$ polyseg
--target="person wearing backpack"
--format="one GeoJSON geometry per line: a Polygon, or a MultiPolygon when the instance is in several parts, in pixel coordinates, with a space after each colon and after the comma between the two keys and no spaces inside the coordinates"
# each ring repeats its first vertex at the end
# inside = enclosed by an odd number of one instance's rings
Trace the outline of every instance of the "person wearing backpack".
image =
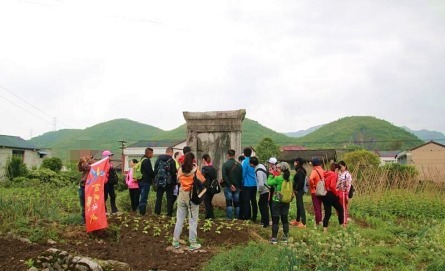
{"type": "Polygon", "coordinates": [[[172,156],[173,154],[173,148],[169,147],[166,150],[165,154],[159,156],[155,163],[154,172],[155,177],[155,181],[153,185],[156,186],[156,199],[154,212],[156,215],[160,215],[161,211],[163,195],[166,194],[167,202],[167,216],[171,217],[173,213],[174,194],[173,194],[176,183],[176,176],[177,172],[176,167],[176,163],[172,156]]]}
{"type": "Polygon", "coordinates": [[[258,206],[261,216],[261,224],[263,228],[268,228],[270,220],[269,209],[269,189],[267,185],[268,173],[264,165],[259,163],[259,161],[257,157],[254,156],[250,158],[250,165],[254,168],[256,176],[257,184],[257,189],[259,196],[258,206]]]}
{"type": "Polygon", "coordinates": [[[293,187],[296,194],[296,219],[290,221],[291,226],[296,226],[300,228],[306,228],[306,214],[303,200],[303,196],[305,192],[306,178],[307,172],[303,166],[304,162],[303,159],[298,157],[294,161],[294,165],[296,173],[293,180],[293,187]]]}
{"type": "Polygon", "coordinates": [[[242,181],[242,165],[235,160],[235,150],[231,149],[227,151],[227,161],[223,164],[221,169],[223,181],[222,180],[222,185],[224,188],[224,194],[226,201],[226,215],[227,219],[239,219],[240,213],[240,198],[239,198],[242,181]]]}
{"type": "Polygon", "coordinates": [[[321,197],[316,195],[315,193],[316,191],[317,183],[321,180],[325,173],[322,167],[320,166],[321,164],[320,160],[318,158],[314,158],[311,162],[313,169],[309,178],[309,183],[312,201],[314,210],[315,218],[315,227],[319,226],[321,224],[322,218],[322,202],[321,197]]]}
{"type": "Polygon", "coordinates": [[[182,164],[178,171],[178,179],[180,186],[177,202],[176,222],[173,237],[172,246],[176,249],[180,248],[180,244],[179,242],[183,227],[185,218],[188,217],[189,227],[189,250],[195,250],[201,248],[201,244],[197,242],[197,229],[199,210],[199,206],[191,201],[191,192],[195,176],[200,182],[205,183],[205,178],[199,169],[195,160],[195,156],[192,152],[188,152],[184,157],[182,164]]]}
{"type": "Polygon", "coordinates": [[[201,170],[206,180],[204,183],[205,188],[206,187],[207,191],[205,195],[204,202],[205,210],[206,212],[205,219],[214,219],[215,217],[212,202],[214,195],[210,186],[214,180],[217,180],[217,173],[215,168],[213,167],[211,158],[209,154],[204,154],[202,157],[202,165],[203,165],[201,170]]]}
{"type": "MultiPolygon", "coordinates": [[[[107,209],[106,202],[108,198],[109,195],[110,197],[111,212],[114,214],[118,213],[118,209],[116,205],[116,198],[115,187],[114,187],[118,180],[118,178],[115,170],[111,163],[110,162],[110,166],[108,172],[106,173],[107,179],[105,182],[104,189],[104,193],[105,209],[107,209]]],[[[112,151],[106,150],[102,152],[102,158],[109,157],[111,162],[111,156],[115,155],[111,152],[112,151]]]]}
{"type": "MultiPolygon", "coordinates": [[[[283,202],[282,195],[282,189],[284,185],[284,182],[291,182],[292,177],[289,170],[289,164],[286,162],[282,162],[277,165],[276,169],[281,173],[277,176],[270,174],[267,181],[267,185],[275,187],[275,192],[272,199],[272,237],[270,240],[270,244],[278,244],[277,238],[279,227],[279,220],[281,220],[283,227],[283,231],[282,242],[287,244],[289,235],[289,226],[288,217],[290,205],[290,202],[283,202]]],[[[291,195],[292,193],[292,186],[293,185],[289,184],[290,190],[291,195]]]]}
{"type": "Polygon", "coordinates": [[[140,191],[140,195],[139,206],[138,205],[140,215],[146,215],[147,204],[150,187],[153,181],[154,177],[154,173],[153,168],[151,163],[151,159],[153,156],[153,149],[149,147],[145,149],[145,153],[141,160],[141,168],[142,178],[138,180],[139,187],[140,191]]]}
{"type": "Polygon", "coordinates": [[[125,181],[128,187],[130,197],[131,207],[133,212],[136,212],[139,204],[140,191],[138,182],[133,177],[133,171],[134,165],[138,163],[138,159],[132,159],[130,162],[130,168],[126,176],[125,181]]]}
{"type": "Polygon", "coordinates": [[[325,213],[323,220],[323,231],[326,232],[328,231],[328,226],[329,222],[332,212],[332,206],[336,209],[338,217],[339,224],[342,225],[344,224],[344,217],[343,208],[339,201],[337,187],[338,172],[340,168],[340,164],[332,163],[329,171],[325,172],[324,176],[327,193],[325,197],[321,197],[325,213]]]}

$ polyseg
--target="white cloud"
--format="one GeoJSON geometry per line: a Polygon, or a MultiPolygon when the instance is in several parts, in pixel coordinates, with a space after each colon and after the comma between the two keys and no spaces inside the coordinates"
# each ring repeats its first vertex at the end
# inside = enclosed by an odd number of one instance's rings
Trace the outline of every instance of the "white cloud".
{"type": "Polygon", "coordinates": [[[445,6],[439,1],[420,2],[416,1],[377,2],[373,1],[338,1],[334,4],[323,1],[288,1],[273,3],[269,1],[172,1],[150,2],[139,0],[126,1],[48,0],[7,0],[0,3],[0,58],[0,87],[0,107],[3,123],[0,134],[18,135],[27,138],[52,130],[53,118],[57,118],[57,128],[83,128],[115,118],[127,118],[169,130],[184,123],[182,111],[203,111],[247,109],[247,117],[278,131],[294,131],[329,122],[349,115],[370,115],[410,128],[444,131],[445,111],[440,103],[444,98],[445,38],[445,6]]]}

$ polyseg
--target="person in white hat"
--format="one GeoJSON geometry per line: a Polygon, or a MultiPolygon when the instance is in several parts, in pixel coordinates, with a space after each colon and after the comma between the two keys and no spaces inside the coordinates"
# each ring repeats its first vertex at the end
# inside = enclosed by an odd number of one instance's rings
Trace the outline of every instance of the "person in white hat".
{"type": "MultiPolygon", "coordinates": [[[[116,196],[115,189],[114,185],[118,182],[117,177],[118,179],[116,172],[111,163],[110,162],[110,167],[108,172],[107,173],[107,181],[105,184],[104,189],[104,193],[105,209],[107,209],[106,204],[109,194],[110,198],[111,211],[113,214],[118,212],[118,209],[116,205],[116,196]]],[[[102,158],[109,157],[111,162],[111,156],[115,155],[111,152],[112,151],[106,150],[102,152],[102,158]]]]}

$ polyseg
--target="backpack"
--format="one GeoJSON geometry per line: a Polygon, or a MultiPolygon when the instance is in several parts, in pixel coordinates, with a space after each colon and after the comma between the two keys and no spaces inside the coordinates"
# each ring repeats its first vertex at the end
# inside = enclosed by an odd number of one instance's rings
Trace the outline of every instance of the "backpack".
{"type": "Polygon", "coordinates": [[[320,177],[320,179],[316,186],[315,196],[325,196],[327,194],[326,185],[325,187],[325,182],[324,178],[321,177],[320,173],[316,170],[315,170],[318,174],[320,177]]]}
{"type": "Polygon", "coordinates": [[[280,202],[286,203],[290,203],[293,199],[294,194],[293,193],[293,185],[291,181],[284,180],[281,186],[281,191],[277,192],[277,197],[280,202]]]}
{"type": "Polygon", "coordinates": [[[154,179],[154,186],[157,187],[165,188],[167,184],[171,184],[172,182],[172,177],[170,171],[170,161],[173,159],[171,158],[167,160],[161,160],[159,161],[157,173],[154,179]]]}
{"type": "Polygon", "coordinates": [[[143,175],[141,170],[142,162],[143,160],[148,159],[145,157],[143,158],[137,163],[133,166],[133,178],[137,180],[138,180],[142,179],[143,175]]]}
{"type": "Polygon", "coordinates": [[[217,194],[221,192],[221,187],[218,180],[214,179],[216,180],[211,181],[209,188],[209,193],[213,194],[217,194]]]}
{"type": "Polygon", "coordinates": [[[309,178],[306,174],[305,178],[304,187],[304,193],[308,193],[309,191],[309,178]]]}
{"type": "Polygon", "coordinates": [[[116,170],[112,167],[110,167],[109,170],[108,179],[108,183],[112,185],[114,185],[118,183],[118,179],[119,179],[117,175],[116,170]]]}
{"type": "Polygon", "coordinates": [[[216,171],[214,167],[206,166],[204,166],[201,171],[205,178],[206,178],[206,182],[205,180],[204,184],[207,189],[207,192],[211,194],[217,194],[222,191],[218,180],[216,179],[217,175],[216,171]]]}
{"type": "Polygon", "coordinates": [[[196,171],[193,178],[193,184],[190,190],[189,195],[190,201],[197,205],[201,204],[204,198],[204,194],[205,194],[207,190],[204,185],[196,176],[196,171]]]}
{"type": "Polygon", "coordinates": [[[348,195],[349,198],[352,198],[354,194],[355,190],[355,189],[351,183],[350,189],[348,195]]]}

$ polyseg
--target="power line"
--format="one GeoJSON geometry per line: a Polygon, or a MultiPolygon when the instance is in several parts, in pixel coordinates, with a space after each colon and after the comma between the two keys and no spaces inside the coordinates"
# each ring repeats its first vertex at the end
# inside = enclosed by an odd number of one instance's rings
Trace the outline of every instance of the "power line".
{"type": "Polygon", "coordinates": [[[0,85],[1,88],[5,90],[12,95],[24,102],[35,109],[44,114],[50,118],[54,117],[50,115],[38,108],[29,102],[20,97],[2,85],[0,85]]]}
{"type": "MultiPolygon", "coordinates": [[[[9,93],[28,105],[32,107],[38,111],[49,117],[49,118],[53,120],[51,123],[54,131],[56,130],[56,126],[57,122],[56,118],[45,112],[37,107],[31,103],[27,101],[11,91],[9,89],[2,85],[0,85],[0,89],[1,88],[5,90],[9,93]]],[[[38,117],[41,119],[40,117],[24,108],[18,105],[4,97],[2,97],[2,98],[19,107],[29,113],[33,114],[33,115],[38,117]]],[[[66,123],[58,121],[58,122],[63,124],[67,127],[71,126],[66,124],[66,123]]],[[[48,122],[47,120],[44,121],[48,122]]]]}
{"type": "Polygon", "coordinates": [[[48,121],[32,112],[21,106],[4,97],[0,95],[0,98],[2,98],[7,101],[25,111],[26,111],[26,112],[31,114],[47,123],[51,124],[52,123],[48,121]]]}

